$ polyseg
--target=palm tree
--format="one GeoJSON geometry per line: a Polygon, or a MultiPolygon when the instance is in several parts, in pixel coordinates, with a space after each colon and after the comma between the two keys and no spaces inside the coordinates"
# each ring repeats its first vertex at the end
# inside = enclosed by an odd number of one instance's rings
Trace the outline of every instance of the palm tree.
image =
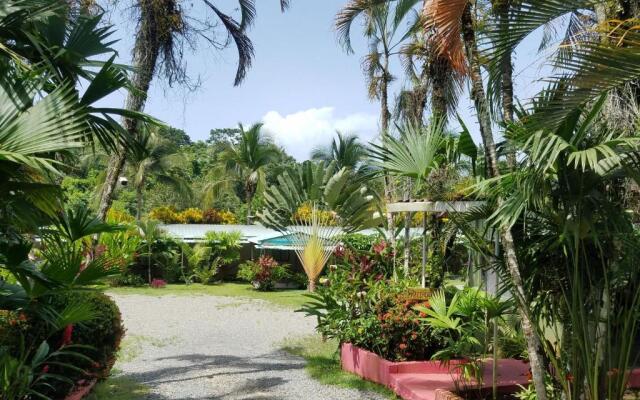
{"type": "MultiPolygon", "coordinates": [[[[134,112],[142,111],[146,103],[149,88],[158,71],[162,71],[170,84],[179,83],[188,84],[188,78],[181,58],[184,42],[189,40],[190,36],[201,37],[215,48],[220,48],[220,43],[216,42],[215,32],[208,37],[198,24],[198,19],[185,14],[178,0],[137,0],[134,7],[138,12],[138,27],[133,52],[133,64],[134,70],[131,80],[132,84],[125,103],[125,109],[134,112]]],[[[208,0],[203,0],[204,4],[213,12],[213,16],[219,20],[230,38],[222,47],[229,46],[231,39],[237,48],[239,60],[234,85],[240,85],[251,65],[254,53],[253,45],[247,34],[247,30],[253,22],[256,15],[255,0],[238,0],[242,20],[237,21],[223,12],[214,4],[208,0]]],[[[125,164],[126,156],[124,149],[120,149],[111,158],[102,192],[98,215],[104,219],[111,204],[116,184],[125,164]]],[[[137,129],[137,123],[126,115],[122,122],[126,130],[133,136],[137,129]]],[[[279,0],[282,12],[289,6],[290,0],[279,0]]],[[[217,26],[208,21],[201,21],[205,27],[217,26]]]]}
{"type": "MultiPolygon", "coordinates": [[[[40,216],[37,210],[50,213],[59,209],[59,192],[55,177],[61,173],[70,150],[98,142],[105,148],[114,148],[126,142],[126,133],[112,118],[127,112],[121,109],[96,107],[95,103],[128,84],[123,68],[113,63],[113,52],[108,41],[111,27],[98,27],[101,16],[68,18],[65,2],[42,1],[17,2],[0,14],[0,65],[5,72],[1,77],[0,101],[3,117],[0,127],[0,152],[2,219],[9,218],[15,213],[21,217],[13,221],[21,223],[34,222],[40,216]],[[88,81],[84,93],[78,93],[76,85],[81,78],[88,81]],[[112,56],[107,62],[94,61],[93,56],[112,56]],[[84,47],[76,48],[81,36],[84,47]]],[[[151,119],[139,113],[127,113],[132,119],[147,121],[151,119]]]]}
{"type": "Polygon", "coordinates": [[[145,185],[149,177],[154,177],[158,182],[166,184],[174,188],[181,196],[189,197],[191,193],[190,187],[183,177],[179,176],[173,169],[178,167],[183,164],[185,160],[180,153],[177,153],[175,148],[172,143],[158,135],[157,131],[145,129],[140,132],[133,150],[127,153],[127,157],[132,174],[134,178],[133,185],[136,191],[136,219],[139,221],[142,215],[143,201],[143,193],[145,189],[145,185]]]}
{"type": "MultiPolygon", "coordinates": [[[[389,134],[389,127],[391,116],[389,108],[389,85],[394,79],[390,66],[391,59],[401,53],[401,46],[413,31],[420,28],[419,18],[414,18],[406,29],[404,23],[411,14],[413,7],[412,2],[399,2],[368,0],[350,0],[337,15],[335,23],[339,41],[348,53],[353,53],[351,42],[351,26],[361,16],[364,21],[364,35],[368,39],[370,51],[364,58],[363,67],[368,84],[368,94],[371,99],[377,99],[380,103],[380,112],[381,134],[383,138],[389,134]]],[[[387,213],[387,236],[391,242],[395,243],[394,222],[391,213],[387,213]]],[[[385,189],[385,200],[391,203],[393,195],[391,180],[386,175],[384,179],[385,189]]]]}
{"type": "MultiPolygon", "coordinates": [[[[638,71],[635,64],[629,61],[635,57],[633,48],[638,44],[631,44],[629,24],[614,23],[607,26],[605,34],[615,41],[587,41],[571,49],[571,58],[556,60],[556,66],[568,72],[540,96],[545,107],[528,117],[527,130],[531,132],[558,129],[575,110],[583,107],[602,93],[619,87],[636,79],[638,71]]],[[[464,0],[449,1],[432,1],[426,9],[426,18],[440,40],[440,52],[448,56],[457,67],[468,71],[472,82],[472,93],[481,129],[490,176],[500,176],[492,133],[489,111],[480,73],[480,64],[471,3],[464,0]]],[[[492,44],[488,50],[489,87],[498,87],[495,82],[501,82],[505,63],[514,48],[532,32],[541,26],[567,13],[591,8],[593,3],[585,1],[534,0],[518,3],[518,7],[510,7],[508,23],[495,24],[500,28],[488,31],[492,44]]],[[[533,324],[529,299],[525,292],[514,239],[509,225],[501,225],[500,230],[508,273],[518,305],[528,346],[536,392],[539,399],[546,399],[542,361],[539,355],[540,341],[533,324]]],[[[498,207],[505,201],[497,197],[498,207]]]]}
{"type": "Polygon", "coordinates": [[[148,283],[151,284],[152,280],[152,273],[151,271],[152,267],[153,245],[157,241],[165,236],[165,232],[160,227],[160,222],[152,220],[139,220],[137,224],[141,237],[144,239],[144,245],[146,246],[147,254],[147,261],[148,283]]]}
{"type": "Polygon", "coordinates": [[[252,224],[252,202],[256,194],[264,189],[265,183],[265,167],[277,156],[277,149],[273,146],[268,137],[262,133],[262,123],[257,123],[246,129],[240,124],[240,137],[237,144],[228,145],[221,155],[221,164],[224,168],[225,173],[221,176],[217,176],[215,181],[208,186],[207,191],[210,191],[233,182],[242,182],[247,211],[247,223],[252,224]]]}
{"type": "MultiPolygon", "coordinates": [[[[485,93],[481,70],[480,54],[478,46],[474,16],[474,3],[468,0],[455,0],[451,1],[435,0],[425,4],[425,18],[428,29],[432,29],[435,33],[432,39],[436,41],[440,54],[448,57],[454,69],[469,76],[471,83],[471,96],[474,103],[484,147],[486,169],[490,177],[499,176],[497,151],[492,131],[492,124],[489,105],[485,93]]],[[[505,257],[522,321],[522,327],[527,343],[535,389],[539,400],[547,400],[544,382],[544,369],[541,354],[541,343],[540,338],[533,324],[530,307],[525,291],[513,237],[510,228],[501,229],[501,239],[505,252],[505,257]]]]}
{"type": "Polygon", "coordinates": [[[359,141],[357,135],[349,134],[344,135],[337,130],[337,138],[334,138],[330,146],[316,147],[311,154],[311,159],[328,162],[334,161],[338,168],[350,168],[355,170],[360,165],[365,153],[365,148],[359,141]]]}

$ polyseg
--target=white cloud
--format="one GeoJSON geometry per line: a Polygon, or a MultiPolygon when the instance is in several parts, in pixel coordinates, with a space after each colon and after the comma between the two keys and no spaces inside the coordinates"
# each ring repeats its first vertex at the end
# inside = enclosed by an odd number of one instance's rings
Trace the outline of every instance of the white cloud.
{"type": "Polygon", "coordinates": [[[270,111],[263,117],[264,129],[274,140],[277,144],[284,147],[287,152],[300,161],[308,159],[312,150],[318,146],[329,144],[335,135],[336,130],[346,133],[357,134],[364,143],[371,141],[376,137],[378,128],[377,116],[363,113],[352,114],[344,117],[336,117],[334,107],[325,107],[321,108],[314,108],[283,116],[275,111],[270,111]]]}

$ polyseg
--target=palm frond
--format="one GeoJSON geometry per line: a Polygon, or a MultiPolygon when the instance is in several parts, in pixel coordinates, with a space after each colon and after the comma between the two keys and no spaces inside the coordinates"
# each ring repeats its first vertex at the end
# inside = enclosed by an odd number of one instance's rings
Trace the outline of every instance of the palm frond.
{"type": "Polygon", "coordinates": [[[208,0],[204,0],[205,4],[207,4],[219,18],[236,45],[239,59],[234,85],[236,86],[240,85],[246,76],[248,69],[251,67],[254,54],[254,48],[252,43],[242,26],[230,16],[222,12],[208,0]]]}
{"type": "Polygon", "coordinates": [[[426,128],[421,128],[410,125],[402,129],[400,138],[387,137],[383,144],[371,144],[370,154],[376,165],[394,174],[410,177],[422,181],[438,163],[438,155],[444,142],[444,137],[441,122],[436,122],[426,128]]]}
{"type": "Polygon", "coordinates": [[[461,74],[464,74],[466,70],[466,57],[461,36],[461,18],[466,8],[470,6],[469,0],[431,0],[425,2],[423,12],[424,16],[425,30],[433,32],[432,40],[436,47],[436,51],[451,62],[452,67],[461,74]]]}

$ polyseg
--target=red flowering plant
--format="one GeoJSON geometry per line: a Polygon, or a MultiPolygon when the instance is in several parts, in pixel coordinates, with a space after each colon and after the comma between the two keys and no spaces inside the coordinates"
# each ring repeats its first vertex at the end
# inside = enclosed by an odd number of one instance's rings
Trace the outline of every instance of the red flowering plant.
{"type": "Polygon", "coordinates": [[[380,350],[380,355],[389,360],[400,361],[429,360],[444,344],[441,338],[437,336],[428,324],[425,324],[419,319],[427,315],[422,312],[416,310],[414,306],[429,307],[429,303],[416,300],[402,300],[399,296],[390,301],[381,304],[377,311],[377,316],[381,326],[381,336],[385,344],[380,350]]]}
{"type": "Polygon", "coordinates": [[[257,290],[268,291],[274,289],[276,283],[284,280],[290,277],[290,274],[286,265],[281,265],[272,257],[268,255],[263,255],[255,262],[247,262],[241,265],[238,272],[238,277],[252,283],[257,290]]]}
{"type": "Polygon", "coordinates": [[[150,286],[151,288],[158,289],[166,287],[167,283],[165,280],[156,278],[151,281],[150,286]]]}
{"type": "MultiPolygon", "coordinates": [[[[324,337],[337,339],[341,343],[349,343],[394,361],[415,360],[427,360],[441,347],[441,341],[433,335],[430,328],[419,320],[421,313],[412,308],[418,303],[401,299],[399,296],[417,283],[406,279],[394,279],[393,274],[393,254],[388,243],[377,238],[360,235],[349,235],[336,249],[334,256],[334,266],[328,269],[326,284],[318,288],[318,292],[307,296],[314,300],[300,310],[317,317],[318,321],[317,329],[324,337]]],[[[419,303],[424,306],[429,304],[419,303]]]]}

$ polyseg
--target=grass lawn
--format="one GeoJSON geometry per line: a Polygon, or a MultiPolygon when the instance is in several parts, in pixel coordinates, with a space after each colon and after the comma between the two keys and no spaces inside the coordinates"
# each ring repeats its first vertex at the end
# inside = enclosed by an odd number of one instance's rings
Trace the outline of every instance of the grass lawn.
{"type": "Polygon", "coordinates": [[[332,385],[359,390],[379,393],[390,399],[398,399],[395,393],[383,386],[362,379],[358,376],[341,370],[337,341],[333,340],[322,341],[320,335],[313,335],[311,336],[288,340],[283,345],[282,349],[292,354],[304,358],[307,362],[305,369],[312,378],[324,384],[332,385]]]}
{"type": "Polygon", "coordinates": [[[282,306],[294,309],[301,307],[308,300],[304,295],[306,290],[282,290],[270,292],[263,292],[255,290],[250,284],[242,283],[222,283],[212,285],[192,284],[188,285],[180,284],[172,284],[168,285],[164,288],[156,289],[148,287],[143,287],[135,288],[131,287],[105,288],[106,292],[125,295],[130,294],[134,294],[154,296],[173,295],[206,295],[260,299],[282,306]]]}
{"type": "Polygon", "coordinates": [[[97,384],[86,400],[139,400],[144,399],[149,391],[148,387],[133,380],[128,378],[115,376],[97,384]]]}

